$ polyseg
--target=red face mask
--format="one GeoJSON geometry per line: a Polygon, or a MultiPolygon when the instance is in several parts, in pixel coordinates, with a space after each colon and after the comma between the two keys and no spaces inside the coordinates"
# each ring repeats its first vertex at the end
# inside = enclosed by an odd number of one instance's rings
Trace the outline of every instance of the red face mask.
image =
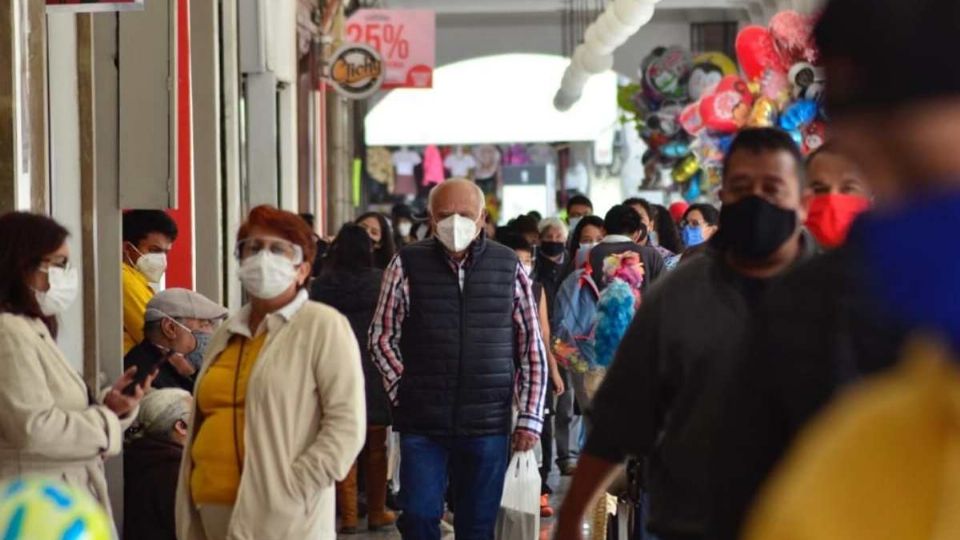
{"type": "Polygon", "coordinates": [[[836,248],[844,243],[850,227],[857,216],[869,209],[870,205],[869,199],[861,196],[837,194],[817,195],[812,199],[806,226],[818,241],[826,248],[836,248]]]}

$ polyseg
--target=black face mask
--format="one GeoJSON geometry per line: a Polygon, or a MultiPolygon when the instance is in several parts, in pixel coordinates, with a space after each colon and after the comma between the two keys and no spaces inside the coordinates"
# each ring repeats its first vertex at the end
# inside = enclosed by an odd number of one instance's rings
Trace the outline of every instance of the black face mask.
{"type": "Polygon", "coordinates": [[[750,196],[736,203],[723,206],[720,217],[720,228],[718,234],[718,243],[722,249],[729,250],[738,257],[749,260],[763,260],[770,256],[782,246],[797,230],[797,216],[795,211],[781,208],[757,196],[750,196]]]}
{"type": "Polygon", "coordinates": [[[561,242],[542,242],[539,247],[539,251],[546,256],[551,257],[555,257],[560,255],[564,253],[565,248],[565,244],[561,242]]]}

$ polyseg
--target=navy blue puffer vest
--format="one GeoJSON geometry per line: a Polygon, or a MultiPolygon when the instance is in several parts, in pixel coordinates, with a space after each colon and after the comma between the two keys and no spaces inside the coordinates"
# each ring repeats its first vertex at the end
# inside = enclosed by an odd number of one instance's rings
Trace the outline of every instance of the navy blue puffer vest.
{"type": "Polygon", "coordinates": [[[461,292],[457,272],[452,267],[440,243],[433,238],[404,248],[399,255],[410,287],[410,308],[402,327],[401,350],[404,367],[399,389],[399,407],[395,412],[395,424],[399,432],[432,436],[480,436],[508,434],[511,428],[515,362],[515,335],[512,317],[518,260],[513,251],[497,243],[482,239],[474,244],[461,292]]]}

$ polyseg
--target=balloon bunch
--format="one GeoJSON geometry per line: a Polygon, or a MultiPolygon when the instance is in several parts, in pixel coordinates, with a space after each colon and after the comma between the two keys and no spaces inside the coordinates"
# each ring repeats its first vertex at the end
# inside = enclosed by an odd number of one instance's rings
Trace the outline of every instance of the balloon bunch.
{"type": "Polygon", "coordinates": [[[671,169],[671,176],[687,200],[693,201],[720,183],[723,158],[737,131],[747,127],[778,127],[790,133],[805,152],[810,153],[824,143],[825,135],[825,115],[820,103],[825,81],[823,70],[816,65],[818,54],[812,39],[812,19],[793,11],[785,11],[774,16],[769,27],[747,26],[737,36],[736,49],[740,66],[721,52],[712,52],[694,56],[680,47],[657,47],[643,61],[639,70],[640,83],[621,87],[619,99],[621,108],[632,114],[641,137],[654,152],[661,167],[671,169]]]}

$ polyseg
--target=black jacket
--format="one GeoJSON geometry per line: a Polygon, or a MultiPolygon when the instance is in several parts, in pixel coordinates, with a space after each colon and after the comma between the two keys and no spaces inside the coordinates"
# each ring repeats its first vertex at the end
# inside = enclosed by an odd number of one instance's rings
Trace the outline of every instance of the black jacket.
{"type": "Polygon", "coordinates": [[[124,538],[139,540],[176,540],[175,523],[175,503],[178,477],[183,447],[173,442],[144,437],[124,446],[124,538]]]}
{"type": "Polygon", "coordinates": [[[563,272],[565,265],[563,262],[557,263],[544,256],[537,258],[534,274],[534,280],[542,286],[543,292],[546,296],[549,320],[553,322],[553,311],[557,293],[562,283],[563,272]]]}
{"type": "Polygon", "coordinates": [[[371,360],[368,344],[368,332],[377,306],[383,274],[382,270],[372,269],[349,271],[330,269],[315,280],[312,286],[311,299],[324,303],[336,309],[348,319],[360,346],[365,382],[368,425],[386,426],[391,424],[391,408],[381,375],[371,360]]]}
{"type": "MultiPolygon", "coordinates": [[[[130,350],[124,358],[124,370],[136,366],[139,372],[152,369],[159,362],[163,360],[164,352],[145,339],[145,340],[130,350]]],[[[178,373],[174,367],[167,361],[163,361],[159,366],[157,378],[153,382],[152,387],[157,389],[166,388],[180,388],[193,393],[197,375],[186,377],[178,373]]]]}
{"type": "Polygon", "coordinates": [[[432,239],[405,247],[400,254],[410,291],[409,311],[403,322],[400,347],[404,368],[398,391],[399,406],[395,412],[395,421],[400,432],[432,436],[483,436],[508,434],[511,430],[516,351],[514,324],[512,317],[519,260],[511,249],[482,238],[474,244],[466,266],[462,292],[457,274],[439,241],[432,239]]]}
{"type": "Polygon", "coordinates": [[[715,250],[687,262],[652,286],[622,342],[616,358],[592,404],[593,429],[584,452],[617,463],[629,455],[647,459],[646,488],[650,495],[649,530],[661,535],[703,535],[709,509],[707,490],[714,442],[725,436],[720,425],[720,412],[734,365],[749,349],[751,324],[768,280],[748,279],[733,271],[715,250]]]}
{"type": "Polygon", "coordinates": [[[790,446],[797,432],[828,403],[836,390],[863,376],[891,366],[899,356],[907,331],[879,306],[867,291],[859,255],[849,247],[825,255],[802,266],[771,288],[758,318],[757,333],[750,352],[737,366],[723,417],[724,437],[718,441],[711,493],[713,508],[709,539],[738,539],[740,525],[761,484],[790,446]]]}

